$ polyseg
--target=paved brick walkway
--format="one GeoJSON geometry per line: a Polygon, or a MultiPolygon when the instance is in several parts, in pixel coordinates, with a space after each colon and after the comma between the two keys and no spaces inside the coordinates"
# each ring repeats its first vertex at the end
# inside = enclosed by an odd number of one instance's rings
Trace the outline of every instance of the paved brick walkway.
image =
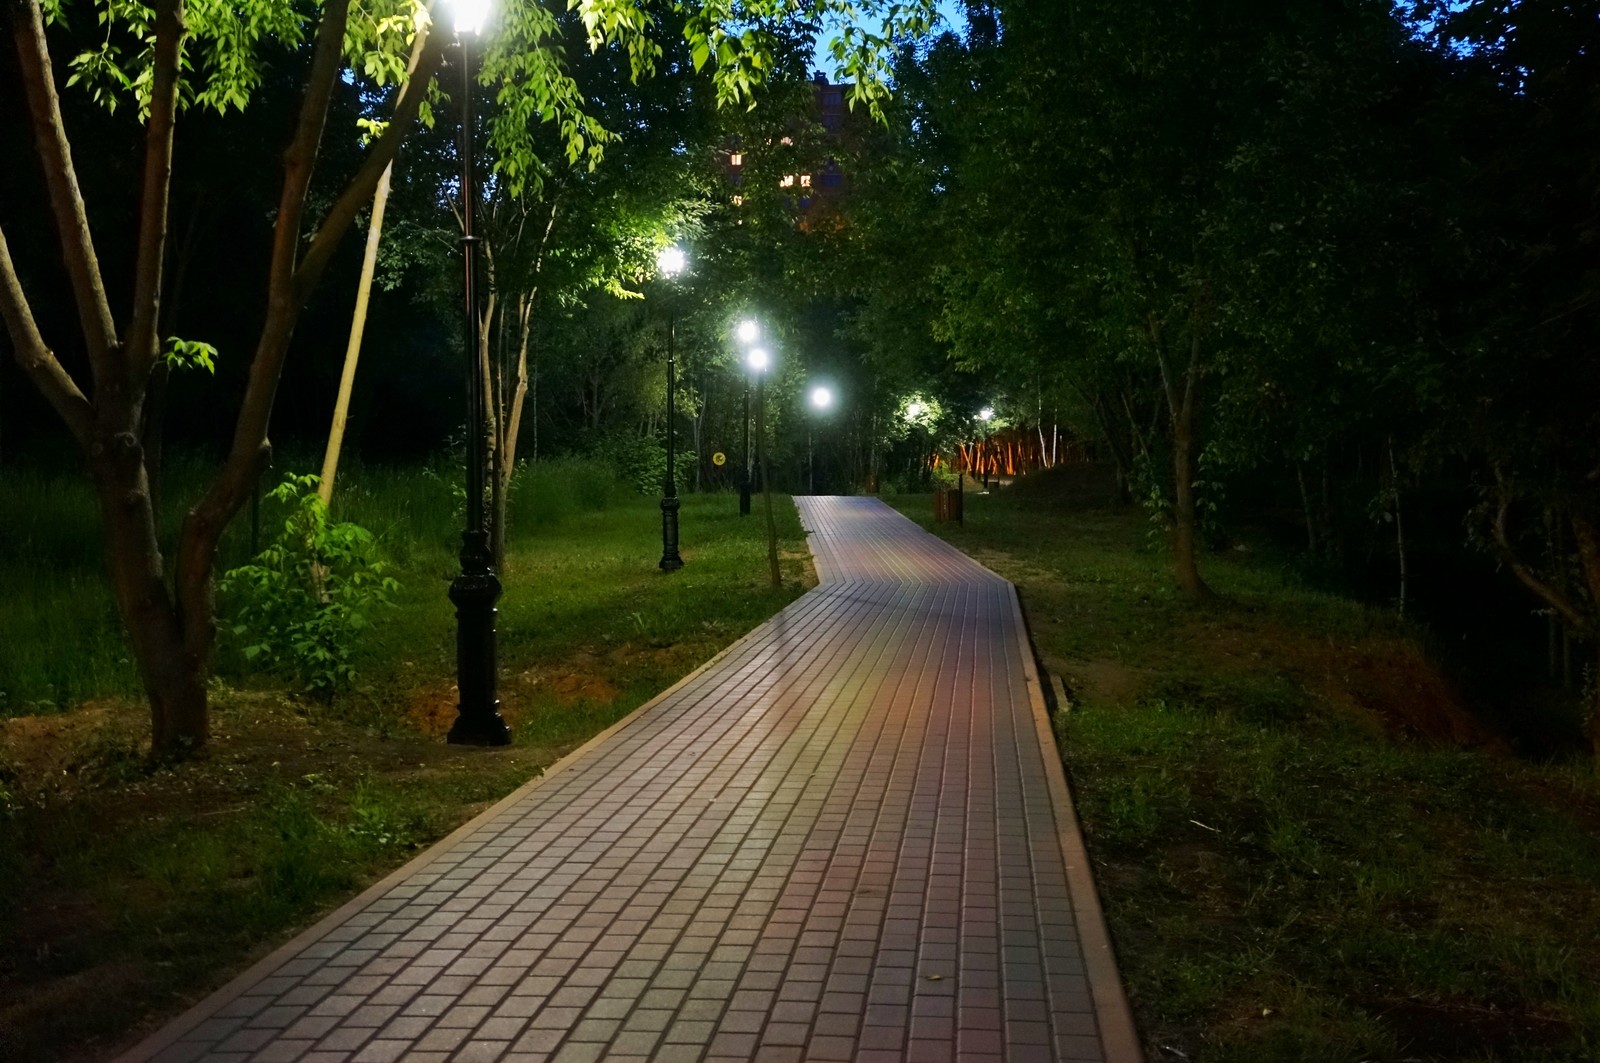
{"type": "Polygon", "coordinates": [[[668,692],[218,992],[124,1058],[142,1060],[972,1060],[1131,1060],[1139,1057],[1043,712],[1012,586],[871,498],[801,498],[821,585],[668,692]]]}

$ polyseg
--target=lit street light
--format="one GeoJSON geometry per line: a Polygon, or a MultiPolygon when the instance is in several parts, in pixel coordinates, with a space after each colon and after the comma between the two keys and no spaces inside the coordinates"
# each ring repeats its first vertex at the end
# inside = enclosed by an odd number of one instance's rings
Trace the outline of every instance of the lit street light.
{"type": "MultiPolygon", "coordinates": [[[[752,465],[750,434],[750,377],[747,373],[745,382],[743,422],[743,449],[739,490],[739,512],[742,517],[751,513],[752,465]]],[[[736,330],[736,336],[741,343],[748,345],[756,342],[760,334],[759,323],[749,318],[740,323],[736,330]]],[[[766,351],[752,350],[747,355],[746,361],[751,372],[759,374],[765,367],[766,351]],[[761,365],[757,366],[754,359],[758,353],[761,357],[761,365]]]]}
{"type": "MultiPolygon", "coordinates": [[[[913,401],[906,406],[905,417],[911,430],[918,436],[922,435],[919,420],[927,409],[921,402],[913,401]]],[[[925,486],[929,475],[927,456],[925,449],[919,448],[918,462],[916,473],[916,486],[920,487],[925,486]]]]}
{"type": "MultiPolygon", "coordinates": [[[[819,385],[811,389],[809,399],[813,409],[819,416],[831,408],[834,398],[832,391],[827,386],[819,385]]],[[[814,422],[808,422],[808,493],[815,495],[814,434],[814,422]]]]}
{"type": "Polygon", "coordinates": [[[480,321],[476,299],[475,257],[478,240],[472,229],[476,193],[473,169],[472,93],[473,89],[472,45],[488,16],[488,0],[457,0],[454,6],[455,22],[460,48],[462,77],[461,114],[461,170],[463,279],[468,403],[466,520],[460,554],[461,571],[452,583],[448,595],[456,607],[457,627],[458,715],[446,739],[454,744],[503,745],[510,743],[511,731],[500,714],[497,695],[496,604],[503,590],[493,568],[484,521],[485,401],[477,360],[480,321]]]}
{"type": "Polygon", "coordinates": [[[684,566],[679,551],[679,527],[678,514],[681,503],[677,495],[675,480],[675,326],[676,292],[673,280],[687,266],[684,251],[675,246],[668,246],[657,255],[657,268],[669,285],[669,305],[667,359],[667,458],[663,498],[660,503],[663,517],[663,551],[659,566],[663,571],[674,571],[684,566]]]}
{"type": "Polygon", "coordinates": [[[767,351],[757,347],[748,352],[745,363],[756,377],[755,444],[757,460],[760,469],[766,522],[771,583],[774,588],[781,587],[781,573],[778,559],[776,529],[770,487],[771,482],[766,460],[764,409],[764,378],[771,361],[767,351]]]}

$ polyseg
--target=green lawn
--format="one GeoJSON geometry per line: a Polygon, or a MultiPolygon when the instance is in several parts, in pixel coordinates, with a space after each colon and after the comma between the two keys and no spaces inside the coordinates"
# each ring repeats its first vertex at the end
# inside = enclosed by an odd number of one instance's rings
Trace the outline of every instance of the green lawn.
{"type": "Polygon", "coordinates": [[[1587,761],[1542,765],[1519,761],[1464,711],[1452,686],[1419,648],[1418,633],[1378,611],[1308,587],[1281,564],[1241,550],[1206,558],[1204,571],[1220,599],[1192,605],[1174,591],[1164,551],[1151,547],[1143,514],[1111,512],[1079,491],[1018,488],[1015,494],[968,495],[966,526],[933,525],[927,496],[902,496],[889,501],[1018,584],[1040,656],[1072,688],[1073,704],[1055,723],[1124,975],[1150,1060],[1594,1060],[1600,1057],[1600,787],[1587,761]]]}

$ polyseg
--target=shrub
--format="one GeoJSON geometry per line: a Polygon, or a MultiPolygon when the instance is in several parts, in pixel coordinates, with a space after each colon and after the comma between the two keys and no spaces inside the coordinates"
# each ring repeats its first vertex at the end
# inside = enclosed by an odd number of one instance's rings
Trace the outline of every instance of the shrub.
{"type": "Polygon", "coordinates": [[[396,580],[384,575],[385,567],[375,556],[374,536],[356,523],[330,522],[326,508],[316,493],[318,476],[290,474],[268,497],[287,509],[280,534],[251,563],[226,572],[220,586],[236,607],[230,633],[241,641],[245,659],[264,665],[267,671],[295,680],[308,690],[327,695],[353,682],[352,650],[375,610],[390,604],[389,595],[399,589],[396,580]]]}
{"type": "MultiPolygon", "coordinates": [[[[601,437],[591,448],[592,456],[611,465],[623,479],[632,484],[642,495],[660,494],[664,483],[666,468],[666,450],[663,442],[654,438],[620,433],[601,437]]],[[[679,439],[674,472],[680,490],[685,487],[694,467],[695,455],[679,439]]]]}

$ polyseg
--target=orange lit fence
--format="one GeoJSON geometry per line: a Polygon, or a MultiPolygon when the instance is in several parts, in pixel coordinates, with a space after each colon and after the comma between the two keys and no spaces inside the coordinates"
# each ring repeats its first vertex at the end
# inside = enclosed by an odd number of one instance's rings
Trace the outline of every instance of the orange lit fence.
{"type": "Polygon", "coordinates": [[[1081,441],[1053,428],[1012,428],[999,431],[984,439],[959,444],[952,464],[942,455],[933,455],[931,465],[935,468],[950,466],[953,470],[965,472],[975,476],[1016,476],[1064,462],[1071,463],[1085,460],[1086,453],[1081,441]]]}

